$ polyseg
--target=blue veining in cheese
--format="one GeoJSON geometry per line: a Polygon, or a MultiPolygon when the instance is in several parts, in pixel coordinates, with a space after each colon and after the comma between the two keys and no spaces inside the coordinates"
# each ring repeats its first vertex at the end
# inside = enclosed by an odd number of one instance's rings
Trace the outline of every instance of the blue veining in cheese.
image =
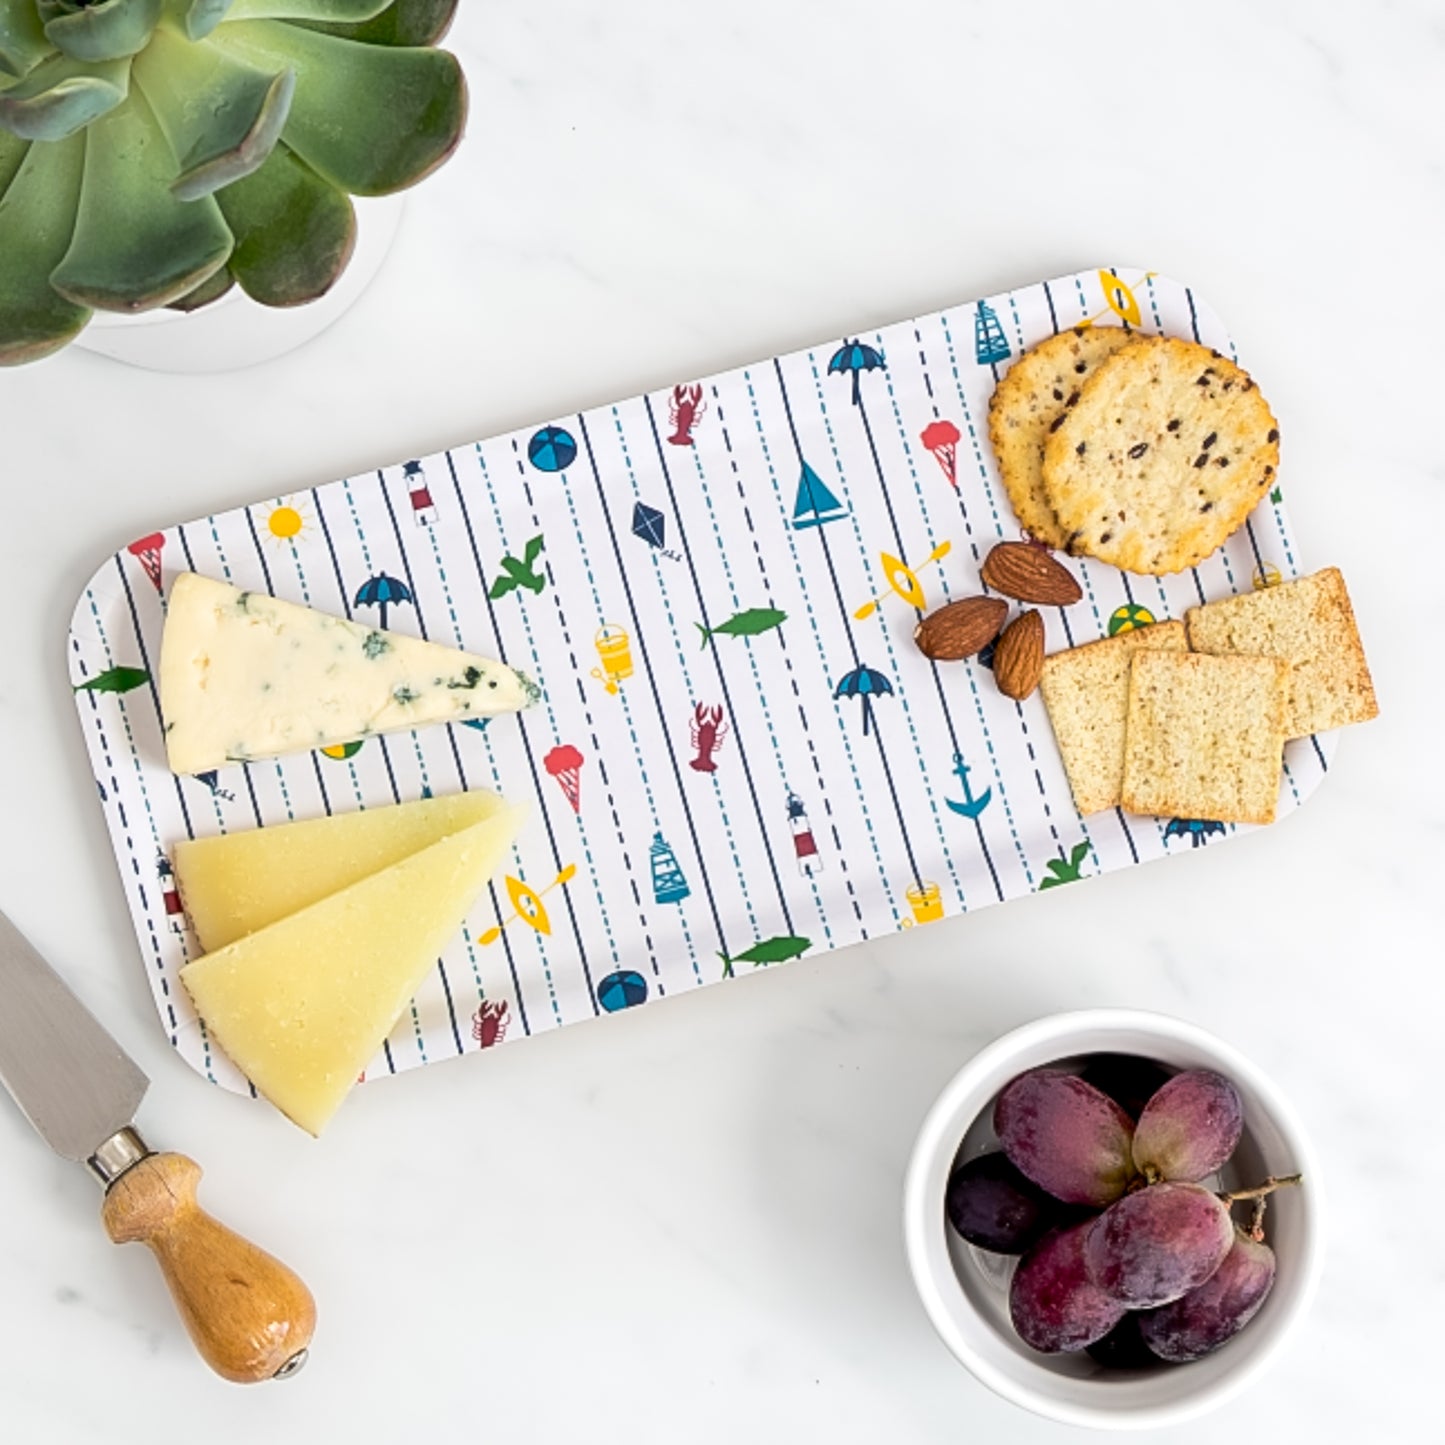
{"type": "Polygon", "coordinates": [[[502,663],[436,644],[367,626],[191,573],[182,573],[172,586],[162,640],[160,664],[160,698],[169,764],[179,775],[205,772],[236,762],[343,744],[374,734],[519,710],[537,699],[536,684],[502,663]]]}

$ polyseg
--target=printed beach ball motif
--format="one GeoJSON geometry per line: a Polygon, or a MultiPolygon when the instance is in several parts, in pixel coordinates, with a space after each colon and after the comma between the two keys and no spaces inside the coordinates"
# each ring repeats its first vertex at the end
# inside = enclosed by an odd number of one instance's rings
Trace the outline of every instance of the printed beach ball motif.
{"type": "Polygon", "coordinates": [[[1156,620],[1149,610],[1136,604],[1126,604],[1115,610],[1108,621],[1108,636],[1113,636],[1153,624],[1156,620]]]}
{"type": "Polygon", "coordinates": [[[647,983],[639,973],[629,970],[614,973],[604,978],[598,986],[597,992],[598,1002],[606,1012],[615,1012],[644,1003],[648,992],[647,983]]]}
{"type": "Polygon", "coordinates": [[[577,457],[577,444],[572,435],[564,429],[556,426],[549,426],[541,429],[533,435],[528,444],[528,458],[532,465],[542,472],[553,473],[565,470],[577,457]]]}

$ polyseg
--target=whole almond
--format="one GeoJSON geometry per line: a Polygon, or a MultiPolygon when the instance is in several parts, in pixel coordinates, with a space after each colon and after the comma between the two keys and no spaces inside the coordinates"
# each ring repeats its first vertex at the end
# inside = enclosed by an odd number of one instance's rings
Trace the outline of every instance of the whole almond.
{"type": "Polygon", "coordinates": [[[996,645],[993,657],[993,669],[996,683],[1000,691],[1010,698],[1021,701],[1031,695],[1039,683],[1044,662],[1045,632],[1042,616],[1037,610],[1030,609],[1018,616],[1003,632],[996,645]]]}
{"type": "Polygon", "coordinates": [[[1001,542],[996,544],[985,559],[981,571],[983,581],[998,592],[1021,601],[1053,606],[1068,606],[1080,600],[1082,592],[1078,582],[1068,570],[1041,547],[1021,542],[1001,542]]]}
{"type": "Polygon", "coordinates": [[[915,642],[924,655],[935,661],[955,661],[975,655],[997,636],[1007,615],[1008,604],[1000,598],[976,596],[952,602],[922,618],[915,629],[915,642]]]}

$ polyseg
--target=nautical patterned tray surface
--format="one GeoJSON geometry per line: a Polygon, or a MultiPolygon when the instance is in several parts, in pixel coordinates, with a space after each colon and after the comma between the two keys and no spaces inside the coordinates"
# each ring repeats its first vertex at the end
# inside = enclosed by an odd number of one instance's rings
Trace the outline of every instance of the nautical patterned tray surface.
{"type": "MultiPolygon", "coordinates": [[[[69,665],[100,794],[161,1018],[176,1048],[216,1083],[247,1088],[195,1018],[176,973],[194,949],[165,860],[177,840],[482,786],[534,804],[513,856],[367,1072],[393,1072],[649,1001],[783,961],[1209,843],[1237,830],[1211,821],[1077,815],[1040,697],[1017,705],[997,692],[984,659],[935,666],[910,641],[918,610],[979,590],[978,564],[996,539],[1021,535],[998,482],[984,427],[989,394],[1012,357],[1054,331],[1087,320],[1194,338],[1232,355],[1223,325],[1185,286],[1154,274],[1092,270],[482,442],[154,533],[118,553],[94,576],[73,617],[69,665]],[[165,766],[154,676],[170,576],[187,569],[347,616],[504,658],[540,680],[545,700],[524,716],[432,729],[178,780],[165,766]]],[[[1222,551],[1193,571],[1161,581],[1075,561],[1085,600],[1046,615],[1050,651],[1298,571],[1278,489],[1222,551]]],[[[1309,738],[1287,746],[1280,809],[1294,808],[1322,779],[1328,748],[1309,738]]]]}

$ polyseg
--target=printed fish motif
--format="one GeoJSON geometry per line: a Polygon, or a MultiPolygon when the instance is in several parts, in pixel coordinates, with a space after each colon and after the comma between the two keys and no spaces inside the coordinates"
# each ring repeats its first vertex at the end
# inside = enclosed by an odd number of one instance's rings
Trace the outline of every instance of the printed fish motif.
{"type": "Polygon", "coordinates": [[[770,607],[749,609],[739,612],[717,627],[709,628],[700,623],[694,623],[702,636],[702,645],[704,650],[713,636],[719,634],[737,637],[754,637],[778,627],[788,618],[786,612],[770,607]]]}
{"type": "Polygon", "coordinates": [[[789,961],[803,955],[813,946],[810,939],[797,936],[777,936],[757,943],[741,953],[730,957],[722,952],[717,953],[724,965],[723,977],[734,977],[733,965],[738,962],[750,963],[756,966],[789,961]]]}
{"type": "Polygon", "coordinates": [[[142,686],[150,681],[150,673],[142,668],[121,665],[110,668],[84,683],[74,686],[74,692],[85,691],[122,694],[142,686]]]}

